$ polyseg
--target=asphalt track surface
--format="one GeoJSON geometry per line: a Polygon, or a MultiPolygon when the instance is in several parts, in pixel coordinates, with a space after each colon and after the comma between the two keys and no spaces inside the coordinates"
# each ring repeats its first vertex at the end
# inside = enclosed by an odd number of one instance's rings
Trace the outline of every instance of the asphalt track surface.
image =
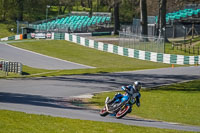
{"type": "Polygon", "coordinates": [[[66,69],[78,69],[95,68],[93,67],[76,63],[59,59],[57,58],[51,57],[33,52],[31,51],[26,50],[15,47],[2,42],[0,42],[0,58],[2,58],[6,60],[16,62],[20,62],[24,65],[26,65],[35,68],[47,69],[51,70],[66,69]]]}
{"type": "Polygon", "coordinates": [[[200,67],[180,67],[178,68],[166,68],[150,70],[146,70],[130,72],[110,73],[101,74],[79,75],[64,76],[52,77],[38,78],[20,79],[0,79],[0,109],[12,110],[16,111],[20,111],[28,113],[41,114],[62,117],[77,119],[110,122],[149,127],[153,127],[160,128],[181,130],[190,131],[200,131],[200,127],[186,125],[182,125],[175,123],[161,122],[157,121],[126,117],[122,119],[116,119],[112,116],[104,117],[99,117],[99,110],[94,110],[90,109],[80,106],[75,106],[70,99],[74,97],[78,97],[82,95],[82,97],[86,94],[91,94],[97,92],[119,90],[120,86],[125,84],[123,83],[129,84],[136,80],[142,81],[144,87],[150,87],[179,82],[182,82],[195,79],[200,79],[200,67]]]}

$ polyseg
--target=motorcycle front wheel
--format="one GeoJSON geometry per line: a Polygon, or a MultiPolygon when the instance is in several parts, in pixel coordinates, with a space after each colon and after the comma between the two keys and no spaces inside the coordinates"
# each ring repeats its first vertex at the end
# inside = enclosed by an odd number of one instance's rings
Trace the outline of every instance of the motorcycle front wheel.
{"type": "Polygon", "coordinates": [[[124,107],[117,112],[116,117],[118,119],[119,119],[125,116],[129,111],[131,107],[126,105],[124,107]]]}
{"type": "Polygon", "coordinates": [[[109,114],[106,109],[106,107],[105,107],[101,110],[100,111],[100,116],[103,116],[104,117],[108,115],[109,114]]]}

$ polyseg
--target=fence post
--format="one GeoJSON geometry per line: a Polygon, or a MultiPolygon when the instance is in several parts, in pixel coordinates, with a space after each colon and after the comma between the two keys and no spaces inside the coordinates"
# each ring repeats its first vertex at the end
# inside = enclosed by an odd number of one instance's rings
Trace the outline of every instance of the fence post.
{"type": "Polygon", "coordinates": [[[18,73],[22,74],[22,65],[23,64],[19,63],[19,68],[20,68],[18,72],[18,73]]]}
{"type": "Polygon", "coordinates": [[[190,45],[189,47],[189,55],[190,53],[190,45]]]}
{"type": "Polygon", "coordinates": [[[182,48],[183,44],[181,44],[181,50],[182,52],[182,48]]]}
{"type": "Polygon", "coordinates": [[[16,70],[18,74],[19,72],[19,63],[16,64],[17,68],[16,70]]]}
{"type": "Polygon", "coordinates": [[[8,62],[5,62],[5,76],[8,76],[8,62]]]}
{"type": "Polygon", "coordinates": [[[172,50],[174,50],[174,42],[172,42],[172,50]]]}
{"type": "Polygon", "coordinates": [[[186,54],[186,44],[183,46],[185,46],[185,50],[184,50],[186,54]]]}

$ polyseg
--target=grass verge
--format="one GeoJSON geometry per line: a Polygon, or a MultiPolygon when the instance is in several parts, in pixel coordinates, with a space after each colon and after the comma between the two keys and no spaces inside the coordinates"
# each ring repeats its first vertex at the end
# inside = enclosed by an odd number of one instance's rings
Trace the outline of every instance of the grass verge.
{"type": "MultiPolygon", "coordinates": [[[[145,118],[152,119],[167,121],[172,122],[176,122],[186,124],[196,125],[200,125],[200,80],[191,81],[191,82],[175,84],[172,85],[155,88],[151,90],[151,89],[141,91],[141,106],[142,107],[138,108],[134,105],[133,110],[130,115],[134,115],[145,118]]],[[[106,93],[98,94],[93,97],[90,102],[99,107],[103,107],[105,98],[108,96],[112,98],[116,92],[109,92],[111,93],[106,93]]]]}
{"type": "Polygon", "coordinates": [[[94,121],[80,120],[71,119],[55,117],[40,115],[27,114],[19,112],[0,110],[0,116],[1,120],[0,123],[0,127],[1,133],[42,133],[46,132],[55,133],[62,133],[60,132],[69,133],[90,133],[88,132],[97,133],[116,133],[114,132],[124,133],[128,131],[131,131],[132,133],[136,133],[140,132],[145,133],[182,133],[185,131],[178,131],[174,130],[162,129],[146,127],[142,127],[132,126],[115,123],[98,122],[94,121]]]}

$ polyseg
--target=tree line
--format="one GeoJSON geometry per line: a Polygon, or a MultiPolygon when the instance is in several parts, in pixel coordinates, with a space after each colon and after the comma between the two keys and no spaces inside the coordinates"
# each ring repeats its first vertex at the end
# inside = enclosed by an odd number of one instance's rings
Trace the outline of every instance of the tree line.
{"type": "MultiPolygon", "coordinates": [[[[113,12],[114,6],[113,2],[117,0],[0,0],[0,20],[1,22],[8,21],[12,21],[16,22],[16,20],[21,21],[27,21],[31,22],[39,20],[45,19],[46,10],[46,6],[49,5],[52,7],[49,10],[49,16],[55,17],[58,15],[62,15],[72,11],[87,11],[91,13],[94,12],[113,12]]],[[[120,19],[125,21],[123,22],[132,22],[128,19],[139,16],[139,12],[136,8],[139,4],[139,0],[119,0],[121,1],[120,6],[120,19]]]]}
{"type": "Polygon", "coordinates": [[[54,17],[68,13],[72,11],[88,11],[91,15],[93,11],[94,12],[112,12],[113,16],[113,20],[116,34],[120,28],[120,23],[132,23],[133,18],[140,18],[142,27],[142,34],[146,35],[148,31],[147,30],[147,15],[158,15],[158,24],[157,29],[163,29],[165,26],[165,14],[168,12],[173,11],[182,7],[186,4],[191,3],[199,3],[200,0],[0,0],[0,22],[5,22],[9,21],[13,22],[20,21],[25,21],[32,22],[45,19],[47,5],[51,6],[49,10],[49,17],[54,17]]]}

